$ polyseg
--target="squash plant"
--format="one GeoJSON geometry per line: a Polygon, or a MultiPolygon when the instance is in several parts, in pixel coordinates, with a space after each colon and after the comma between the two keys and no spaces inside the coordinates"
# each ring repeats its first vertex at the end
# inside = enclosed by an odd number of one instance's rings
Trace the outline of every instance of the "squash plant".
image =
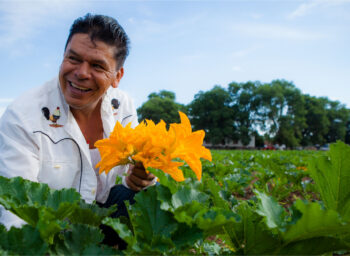
{"type": "MultiPolygon", "coordinates": [[[[23,227],[7,229],[0,224],[0,255],[13,255],[30,254],[41,255],[72,254],[82,255],[101,254],[105,255],[134,254],[205,254],[248,255],[255,254],[288,255],[342,253],[350,250],[350,176],[350,147],[340,142],[332,145],[328,154],[312,157],[307,167],[321,200],[297,200],[291,205],[281,205],[276,198],[268,194],[264,186],[255,186],[252,198],[237,198],[229,187],[222,183],[233,170],[219,171],[217,177],[210,175],[216,167],[216,162],[206,165],[205,169],[212,170],[203,173],[202,181],[197,180],[195,174],[184,167],[185,181],[177,182],[168,175],[156,169],[149,168],[159,179],[159,184],[139,193],[135,197],[136,203],[127,206],[130,219],[115,219],[108,217],[116,208],[103,209],[94,204],[86,204],[74,189],[52,190],[47,185],[28,181],[18,177],[9,179],[0,176],[0,204],[27,222],[23,227]],[[103,234],[99,228],[101,224],[110,225],[128,244],[126,251],[120,251],[102,244],[103,234]]],[[[220,162],[220,168],[231,167],[220,162]]]]}

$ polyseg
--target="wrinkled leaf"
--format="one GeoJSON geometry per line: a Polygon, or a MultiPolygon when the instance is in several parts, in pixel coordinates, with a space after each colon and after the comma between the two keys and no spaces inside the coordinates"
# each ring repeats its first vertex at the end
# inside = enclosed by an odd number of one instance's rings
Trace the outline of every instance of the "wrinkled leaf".
{"type": "Polygon", "coordinates": [[[316,186],[326,207],[339,212],[345,219],[350,220],[350,156],[350,146],[342,142],[338,141],[338,142],[330,146],[329,156],[320,156],[310,161],[310,173],[316,184],[316,186]]]}
{"type": "MultiPolygon", "coordinates": [[[[48,245],[41,239],[40,234],[36,229],[28,225],[24,225],[21,229],[13,227],[8,231],[6,230],[4,226],[0,225],[0,248],[10,255],[18,254],[19,255],[43,255],[47,254],[48,250],[48,245]]],[[[2,251],[0,255],[3,255],[2,251]]]]}

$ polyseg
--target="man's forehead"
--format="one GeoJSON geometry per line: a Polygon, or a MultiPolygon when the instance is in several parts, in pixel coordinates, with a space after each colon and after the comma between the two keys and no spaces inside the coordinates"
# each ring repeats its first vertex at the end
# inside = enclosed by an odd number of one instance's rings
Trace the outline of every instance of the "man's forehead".
{"type": "Polygon", "coordinates": [[[89,34],[83,34],[79,33],[74,35],[67,46],[66,53],[76,55],[88,55],[93,58],[97,61],[105,62],[105,58],[115,60],[114,58],[116,47],[108,44],[100,40],[96,39],[91,40],[89,34]]]}

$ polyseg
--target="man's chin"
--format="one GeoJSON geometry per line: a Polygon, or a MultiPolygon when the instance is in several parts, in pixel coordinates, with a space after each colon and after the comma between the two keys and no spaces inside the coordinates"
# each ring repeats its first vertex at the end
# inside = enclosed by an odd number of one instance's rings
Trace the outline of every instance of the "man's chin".
{"type": "Polygon", "coordinates": [[[66,99],[66,101],[69,106],[71,111],[85,111],[83,112],[90,111],[94,111],[94,110],[98,104],[92,104],[91,102],[89,103],[82,101],[72,100],[74,101],[67,101],[66,99]]]}
{"type": "Polygon", "coordinates": [[[80,100],[70,100],[70,99],[68,100],[66,99],[67,104],[69,105],[70,109],[78,110],[82,110],[87,107],[87,104],[80,100]]]}

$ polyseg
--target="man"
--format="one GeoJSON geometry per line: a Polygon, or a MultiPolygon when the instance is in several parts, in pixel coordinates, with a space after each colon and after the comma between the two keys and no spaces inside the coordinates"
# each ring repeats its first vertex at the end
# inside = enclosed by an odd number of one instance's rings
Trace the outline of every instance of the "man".
{"type": "MultiPolygon", "coordinates": [[[[132,102],[127,95],[117,88],[124,73],[123,65],[128,53],[129,40],[123,29],[114,18],[105,16],[88,14],[73,23],[66,43],[64,55],[58,78],[51,81],[19,98],[10,105],[0,120],[0,175],[8,177],[20,176],[33,181],[47,183],[52,189],[75,188],[87,202],[97,201],[100,205],[107,207],[115,203],[120,205],[123,200],[131,200],[135,193],[154,183],[154,175],[146,173],[142,165],[117,167],[107,174],[103,173],[99,175],[95,167],[100,158],[99,151],[94,147],[95,141],[108,137],[117,121],[124,125],[131,122],[133,127],[137,125],[137,114],[132,102]],[[115,186],[116,175],[123,177],[123,185],[115,186]],[[123,176],[127,171],[129,176],[123,176]]],[[[8,227],[21,224],[15,216],[6,211],[2,210],[1,222],[8,227]]],[[[125,209],[119,208],[121,214],[126,215],[125,209]]]]}

